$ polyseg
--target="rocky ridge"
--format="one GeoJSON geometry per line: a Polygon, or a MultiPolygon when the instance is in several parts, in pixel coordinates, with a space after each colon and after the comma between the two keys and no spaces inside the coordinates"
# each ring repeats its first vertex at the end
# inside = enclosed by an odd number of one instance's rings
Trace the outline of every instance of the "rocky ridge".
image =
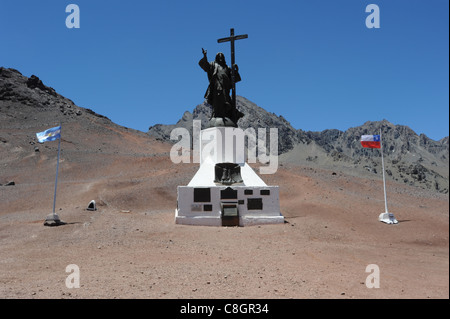
{"type": "Polygon", "coordinates": [[[17,70],[0,67],[0,184],[4,185],[21,175],[22,166],[37,165],[45,157],[55,157],[58,143],[49,143],[39,144],[36,137],[36,133],[58,125],[62,125],[62,142],[63,146],[61,151],[62,161],[69,163],[85,163],[90,162],[89,157],[94,155],[109,156],[112,162],[115,155],[135,157],[141,155],[147,156],[161,147],[166,148],[143,132],[123,127],[114,123],[108,118],[89,109],[78,106],[72,101],[59,94],[52,88],[45,85],[35,74],[28,78],[24,76],[17,70]]]}
{"type": "MultiPolygon", "coordinates": [[[[279,143],[278,152],[280,156],[281,163],[292,163],[321,166],[331,168],[367,172],[382,176],[380,154],[378,150],[362,148],[360,144],[360,136],[366,134],[377,134],[381,131],[384,145],[383,152],[385,159],[387,177],[394,180],[448,194],[449,185],[448,181],[449,173],[449,147],[448,136],[436,142],[423,134],[419,135],[407,126],[403,125],[395,125],[386,120],[373,122],[369,121],[360,126],[350,128],[345,131],[334,129],[329,129],[319,132],[304,131],[300,129],[296,129],[283,117],[267,111],[245,98],[238,95],[237,100],[237,106],[245,115],[237,124],[244,130],[250,127],[256,128],[278,128],[278,137],[279,143]]],[[[149,128],[148,134],[157,139],[170,142],[170,132],[176,127],[184,127],[192,133],[192,120],[202,120],[202,129],[206,128],[211,112],[210,105],[203,103],[196,106],[192,112],[186,111],[178,122],[172,125],[157,124],[149,128]]]]}

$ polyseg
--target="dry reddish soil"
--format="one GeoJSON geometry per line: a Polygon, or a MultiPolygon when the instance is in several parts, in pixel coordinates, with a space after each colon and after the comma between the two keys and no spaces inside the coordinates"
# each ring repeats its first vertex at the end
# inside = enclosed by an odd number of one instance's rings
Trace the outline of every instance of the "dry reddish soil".
{"type": "MultiPolygon", "coordinates": [[[[372,298],[449,298],[449,196],[387,181],[389,209],[400,222],[396,226],[378,222],[378,215],[384,211],[382,181],[376,178],[358,177],[341,172],[289,164],[281,165],[275,175],[261,175],[268,185],[280,185],[281,210],[286,220],[285,224],[244,227],[213,227],[177,225],[174,221],[177,185],[186,185],[197,170],[198,164],[172,164],[168,154],[170,146],[124,130],[117,130],[115,139],[109,135],[107,144],[85,139],[83,149],[75,143],[76,124],[70,124],[63,139],[56,208],[65,225],[50,228],[43,225],[46,216],[52,211],[57,142],[50,142],[39,146],[40,151],[17,149],[0,149],[4,158],[0,184],[13,179],[15,186],[0,186],[0,298],[372,298]],[[74,263],[80,268],[80,288],[67,288],[65,282],[69,274],[65,268],[74,263]],[[365,283],[369,274],[365,268],[371,264],[379,265],[380,288],[368,288],[365,283]],[[96,200],[98,211],[86,211],[90,200],[96,200]]],[[[38,132],[40,128],[30,128],[30,132],[38,132]]]]}

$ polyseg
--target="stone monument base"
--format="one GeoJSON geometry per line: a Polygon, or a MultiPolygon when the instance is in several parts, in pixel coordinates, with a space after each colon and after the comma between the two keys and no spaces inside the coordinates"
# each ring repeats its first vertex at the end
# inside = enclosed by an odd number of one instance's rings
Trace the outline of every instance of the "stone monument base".
{"type": "Polygon", "coordinates": [[[187,186],[177,186],[177,207],[175,211],[175,223],[187,225],[222,226],[243,226],[267,224],[277,224],[284,223],[284,218],[280,211],[278,186],[268,186],[245,161],[244,135],[234,135],[236,129],[232,127],[213,127],[201,131],[200,148],[201,161],[199,169],[187,186]]]}
{"type": "Polygon", "coordinates": [[[207,226],[225,227],[242,226],[251,226],[269,224],[284,224],[284,217],[280,215],[281,216],[246,216],[238,218],[237,222],[228,222],[220,216],[179,216],[178,214],[179,212],[177,208],[175,211],[176,220],[176,224],[188,225],[207,226]]]}
{"type": "Polygon", "coordinates": [[[176,224],[193,225],[216,226],[244,226],[268,224],[280,224],[284,223],[284,218],[281,214],[279,209],[278,192],[278,186],[263,186],[259,187],[243,186],[216,186],[210,187],[178,186],[178,206],[175,212],[175,220],[176,224]]]}

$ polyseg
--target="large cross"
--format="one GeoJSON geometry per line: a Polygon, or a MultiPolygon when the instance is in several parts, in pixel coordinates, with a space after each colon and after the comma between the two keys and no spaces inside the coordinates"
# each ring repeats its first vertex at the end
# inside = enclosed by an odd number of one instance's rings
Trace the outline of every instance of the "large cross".
{"type": "Polygon", "coordinates": [[[236,98],[235,77],[234,73],[235,57],[235,48],[234,44],[235,40],[243,39],[248,38],[248,34],[234,36],[234,28],[230,28],[230,37],[218,39],[217,42],[220,43],[227,42],[231,42],[231,74],[232,80],[231,78],[232,84],[232,102],[235,109],[236,107],[236,98]]]}

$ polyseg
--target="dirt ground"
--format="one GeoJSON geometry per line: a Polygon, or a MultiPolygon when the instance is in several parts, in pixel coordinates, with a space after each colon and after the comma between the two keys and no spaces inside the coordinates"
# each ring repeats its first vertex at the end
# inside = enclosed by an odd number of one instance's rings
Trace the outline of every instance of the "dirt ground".
{"type": "Polygon", "coordinates": [[[286,220],[285,224],[244,227],[214,227],[177,225],[174,221],[177,185],[186,185],[197,170],[198,164],[172,164],[168,155],[169,146],[162,143],[153,144],[149,150],[146,138],[122,133],[134,148],[125,150],[117,143],[117,149],[102,148],[88,154],[64,139],[60,167],[56,208],[60,218],[67,224],[56,227],[43,226],[46,216],[52,212],[55,170],[56,142],[17,158],[14,164],[4,164],[2,179],[15,181],[15,186],[0,186],[0,298],[295,298],[360,298],[364,299],[419,298],[449,298],[449,207],[448,196],[393,182],[387,183],[389,209],[400,222],[395,226],[378,222],[378,215],[384,211],[382,180],[358,177],[341,172],[288,164],[281,165],[276,174],[261,176],[268,185],[279,185],[281,210],[286,220]],[[80,288],[67,288],[66,279],[74,273],[65,270],[68,265],[78,265],[80,288]],[[366,278],[376,273],[365,268],[375,264],[379,270],[379,288],[367,288],[366,278]],[[92,199],[97,203],[97,211],[85,210],[92,199]]]}
{"type": "Polygon", "coordinates": [[[176,225],[177,185],[187,185],[198,169],[198,164],[172,164],[169,155],[171,145],[150,138],[147,134],[122,127],[88,109],[78,108],[69,100],[26,87],[27,78],[9,70],[3,76],[9,92],[0,105],[0,299],[114,298],[191,299],[269,298],[274,299],[389,299],[396,298],[449,299],[449,196],[388,180],[387,185],[389,209],[400,222],[396,225],[388,225],[377,221],[384,208],[382,181],[378,175],[353,171],[351,167],[338,169],[326,160],[315,166],[298,161],[297,154],[305,155],[302,148],[281,160],[277,174],[261,176],[267,185],[279,185],[281,211],[285,218],[285,224],[244,227],[215,227],[176,225]],[[66,224],[58,227],[43,226],[46,216],[52,212],[56,167],[57,141],[37,144],[35,133],[61,124],[63,128],[56,203],[56,212],[66,224]],[[80,288],[68,288],[76,282],[69,280],[78,273],[80,288]],[[379,280],[379,288],[369,288],[371,280],[375,275],[379,280]],[[92,199],[97,203],[97,211],[85,210],[92,199]]]}

